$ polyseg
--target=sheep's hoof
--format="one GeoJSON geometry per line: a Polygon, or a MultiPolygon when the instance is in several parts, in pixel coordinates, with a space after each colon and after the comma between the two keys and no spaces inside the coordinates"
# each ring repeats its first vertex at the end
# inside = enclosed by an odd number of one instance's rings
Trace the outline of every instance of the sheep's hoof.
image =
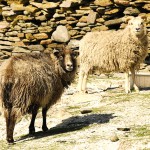
{"type": "Polygon", "coordinates": [[[48,130],[48,128],[46,127],[42,127],[43,132],[49,131],[48,130]]]}
{"type": "Polygon", "coordinates": [[[135,89],[135,90],[138,94],[140,91],[139,89],[135,89]]]}
{"type": "Polygon", "coordinates": [[[131,93],[131,90],[127,90],[125,91],[126,93],[127,94],[131,93]]]}
{"type": "Polygon", "coordinates": [[[33,129],[29,129],[29,134],[31,135],[35,133],[35,128],[31,128],[33,129]]]}
{"type": "Polygon", "coordinates": [[[7,143],[11,145],[14,144],[15,144],[14,141],[15,140],[11,138],[7,138],[7,143]]]}
{"type": "Polygon", "coordinates": [[[131,92],[134,92],[139,93],[140,91],[138,87],[132,87],[131,90],[131,92]]]}
{"type": "Polygon", "coordinates": [[[140,91],[138,87],[136,86],[134,86],[134,88],[135,92],[139,93],[140,91]]]}
{"type": "Polygon", "coordinates": [[[86,90],[82,90],[78,92],[81,94],[88,94],[88,91],[86,90]]]}

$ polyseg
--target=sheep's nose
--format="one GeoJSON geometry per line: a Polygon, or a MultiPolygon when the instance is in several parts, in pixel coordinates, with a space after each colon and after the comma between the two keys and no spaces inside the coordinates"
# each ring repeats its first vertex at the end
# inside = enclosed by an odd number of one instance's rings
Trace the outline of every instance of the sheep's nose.
{"type": "Polygon", "coordinates": [[[66,70],[71,71],[73,70],[73,64],[67,64],[66,66],[66,70]]]}
{"type": "Polygon", "coordinates": [[[67,64],[67,67],[73,67],[73,65],[71,64],[67,64]]]}
{"type": "Polygon", "coordinates": [[[140,29],[141,28],[136,28],[136,31],[139,31],[140,29]]]}

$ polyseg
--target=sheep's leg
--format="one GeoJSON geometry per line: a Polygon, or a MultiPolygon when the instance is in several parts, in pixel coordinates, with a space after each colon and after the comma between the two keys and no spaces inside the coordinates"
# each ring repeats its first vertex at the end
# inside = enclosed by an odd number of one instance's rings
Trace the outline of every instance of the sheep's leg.
{"type": "Polygon", "coordinates": [[[13,112],[12,109],[7,109],[4,111],[4,115],[6,120],[6,124],[7,138],[6,136],[7,142],[11,144],[12,143],[14,143],[13,134],[16,121],[17,118],[14,110],[13,112]]]}
{"type": "Polygon", "coordinates": [[[139,92],[139,89],[135,83],[135,69],[131,68],[133,69],[130,69],[131,73],[131,78],[132,78],[131,82],[132,80],[131,85],[131,89],[133,89],[137,92],[139,92]]]}
{"type": "Polygon", "coordinates": [[[87,91],[86,92],[87,83],[88,73],[85,73],[83,79],[82,86],[82,90],[85,94],[87,91]]]}
{"type": "Polygon", "coordinates": [[[78,91],[82,93],[86,93],[87,91],[86,90],[87,80],[88,74],[88,70],[85,71],[87,72],[83,71],[80,67],[79,78],[78,87],[78,91]]]}
{"type": "Polygon", "coordinates": [[[80,68],[79,76],[78,87],[78,91],[81,92],[82,91],[82,87],[83,81],[84,73],[80,68]]]}
{"type": "Polygon", "coordinates": [[[130,89],[129,74],[127,71],[125,74],[125,91],[126,93],[130,93],[131,92],[130,89]]]}
{"type": "Polygon", "coordinates": [[[29,127],[29,134],[31,134],[35,133],[35,126],[34,125],[37,114],[38,110],[39,109],[35,107],[33,111],[32,109],[32,116],[31,121],[29,127]]]}
{"type": "Polygon", "coordinates": [[[43,108],[42,110],[43,122],[42,129],[44,132],[48,131],[48,130],[46,122],[46,117],[47,111],[47,107],[43,108]]]}

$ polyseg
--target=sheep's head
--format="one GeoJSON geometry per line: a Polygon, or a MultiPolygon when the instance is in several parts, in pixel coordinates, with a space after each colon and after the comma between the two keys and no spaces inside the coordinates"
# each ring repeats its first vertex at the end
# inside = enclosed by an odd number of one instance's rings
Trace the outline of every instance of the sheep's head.
{"type": "Polygon", "coordinates": [[[77,51],[73,51],[68,47],[64,47],[66,46],[62,47],[62,49],[58,50],[54,50],[54,55],[56,56],[59,61],[62,68],[66,71],[70,72],[74,70],[76,66],[76,58],[78,54],[78,53],[77,51]]]}
{"type": "Polygon", "coordinates": [[[146,17],[145,16],[131,17],[131,16],[126,19],[126,20],[128,23],[128,28],[130,28],[131,33],[136,36],[139,37],[144,37],[142,36],[146,34],[146,28],[145,23],[146,17]]]}

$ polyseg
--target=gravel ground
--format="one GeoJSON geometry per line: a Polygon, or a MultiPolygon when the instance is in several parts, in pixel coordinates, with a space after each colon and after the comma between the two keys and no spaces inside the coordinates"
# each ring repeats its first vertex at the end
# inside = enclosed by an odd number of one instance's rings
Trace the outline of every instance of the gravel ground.
{"type": "Polygon", "coordinates": [[[42,121],[40,111],[37,117],[35,124],[37,132],[32,136],[28,136],[28,128],[30,121],[30,115],[24,116],[21,121],[17,123],[15,127],[14,136],[16,144],[12,145],[7,145],[5,138],[6,134],[5,127],[5,121],[2,115],[0,117],[0,149],[21,150],[39,149],[42,150],[46,149],[53,150],[86,150],[150,150],[150,90],[141,90],[139,93],[133,92],[129,94],[125,94],[122,84],[124,83],[123,74],[114,74],[113,76],[108,78],[106,75],[97,76],[95,75],[90,77],[88,81],[88,94],[81,94],[77,93],[76,86],[77,86],[76,82],[68,89],[64,93],[61,100],[51,108],[48,112],[47,120],[47,124],[49,128],[48,132],[44,133],[41,130],[42,121]]]}

